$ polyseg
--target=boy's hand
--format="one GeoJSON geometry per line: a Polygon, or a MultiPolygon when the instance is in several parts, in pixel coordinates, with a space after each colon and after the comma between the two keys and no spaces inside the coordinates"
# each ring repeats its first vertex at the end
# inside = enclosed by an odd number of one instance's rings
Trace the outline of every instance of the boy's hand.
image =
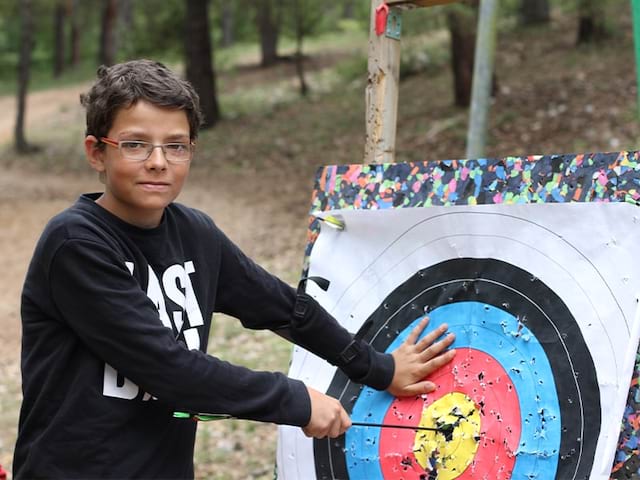
{"type": "Polygon", "coordinates": [[[420,323],[409,335],[403,344],[392,353],[395,363],[395,370],[391,385],[387,388],[388,392],[397,397],[418,395],[431,392],[437,387],[431,382],[423,379],[453,359],[455,355],[455,350],[443,351],[452,344],[455,339],[454,334],[449,334],[443,340],[435,341],[446,332],[448,326],[444,324],[418,341],[420,335],[428,323],[428,318],[424,318],[420,323]]]}
{"type": "Polygon", "coordinates": [[[337,399],[325,395],[314,389],[307,387],[311,402],[311,418],[308,424],[302,429],[305,435],[309,437],[321,438],[328,437],[335,438],[341,435],[351,426],[351,421],[347,413],[337,399]]]}

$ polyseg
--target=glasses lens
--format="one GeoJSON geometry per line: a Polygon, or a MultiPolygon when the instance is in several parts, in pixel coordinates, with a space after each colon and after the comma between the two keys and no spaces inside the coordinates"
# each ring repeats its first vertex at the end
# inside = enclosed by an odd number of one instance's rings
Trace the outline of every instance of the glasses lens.
{"type": "Polygon", "coordinates": [[[164,145],[164,150],[166,157],[168,161],[177,162],[185,162],[190,160],[192,151],[190,144],[184,143],[170,143],[164,145]]]}
{"type": "Polygon", "coordinates": [[[149,155],[153,148],[153,145],[149,143],[140,141],[120,141],[120,148],[122,155],[126,158],[133,160],[145,160],[149,155]]]}

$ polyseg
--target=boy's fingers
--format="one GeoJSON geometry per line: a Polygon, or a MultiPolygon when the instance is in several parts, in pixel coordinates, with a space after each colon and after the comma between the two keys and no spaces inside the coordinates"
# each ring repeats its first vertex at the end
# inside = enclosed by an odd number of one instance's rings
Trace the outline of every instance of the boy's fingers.
{"type": "Polygon", "coordinates": [[[416,344],[417,340],[424,329],[428,323],[429,319],[428,317],[425,317],[411,332],[408,336],[406,340],[406,343],[411,344],[416,344]]]}
{"type": "Polygon", "coordinates": [[[416,343],[419,350],[424,350],[434,343],[434,342],[446,332],[448,328],[448,324],[443,324],[433,331],[429,333],[423,338],[416,343]]]}
{"type": "Polygon", "coordinates": [[[435,384],[429,381],[423,381],[407,386],[402,389],[402,396],[409,396],[420,395],[433,392],[436,388],[435,384]]]}
{"type": "Polygon", "coordinates": [[[305,435],[317,438],[323,438],[327,437],[332,438],[336,438],[345,433],[347,429],[351,426],[351,420],[345,410],[342,409],[339,416],[332,421],[325,429],[315,429],[314,431],[310,432],[305,431],[305,435]]]}
{"type": "Polygon", "coordinates": [[[432,358],[434,358],[446,350],[455,340],[455,334],[449,334],[443,339],[433,344],[427,348],[423,350],[420,354],[420,359],[423,361],[427,361],[432,358]]]}
{"type": "Polygon", "coordinates": [[[436,370],[444,366],[454,358],[456,354],[456,350],[454,349],[446,352],[440,355],[431,358],[423,364],[422,372],[425,376],[431,374],[436,370]]]}
{"type": "Polygon", "coordinates": [[[342,410],[341,414],[341,418],[340,431],[338,436],[344,434],[351,426],[352,422],[349,416],[345,410],[342,410]]]}

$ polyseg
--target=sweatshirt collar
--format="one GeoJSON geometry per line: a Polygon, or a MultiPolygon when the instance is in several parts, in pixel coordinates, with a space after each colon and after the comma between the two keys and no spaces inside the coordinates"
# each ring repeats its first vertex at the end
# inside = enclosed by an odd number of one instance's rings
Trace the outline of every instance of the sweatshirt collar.
{"type": "Polygon", "coordinates": [[[116,226],[122,230],[131,234],[146,236],[154,236],[162,233],[166,231],[167,217],[167,209],[166,209],[158,226],[149,229],[136,226],[123,220],[99,205],[96,201],[102,194],[101,192],[95,192],[93,193],[86,193],[81,195],[76,203],[79,208],[90,212],[105,221],[116,226]]]}

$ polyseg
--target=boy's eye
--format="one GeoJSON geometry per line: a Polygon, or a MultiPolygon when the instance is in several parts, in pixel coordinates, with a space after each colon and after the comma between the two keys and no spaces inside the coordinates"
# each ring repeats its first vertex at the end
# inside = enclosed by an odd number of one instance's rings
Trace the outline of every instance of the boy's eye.
{"type": "Polygon", "coordinates": [[[121,143],[121,147],[126,149],[129,150],[142,149],[146,149],[146,142],[136,141],[122,141],[121,143]]]}
{"type": "Polygon", "coordinates": [[[175,154],[186,154],[188,151],[188,145],[184,143],[168,143],[170,144],[166,144],[166,149],[171,152],[175,154]]]}

